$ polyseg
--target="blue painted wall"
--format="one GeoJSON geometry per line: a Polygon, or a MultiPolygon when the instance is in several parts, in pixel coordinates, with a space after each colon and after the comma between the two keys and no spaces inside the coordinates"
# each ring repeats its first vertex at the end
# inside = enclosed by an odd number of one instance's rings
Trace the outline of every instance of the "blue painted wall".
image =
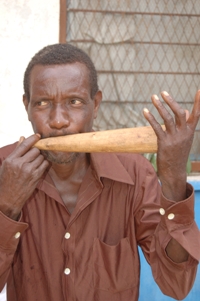
{"type": "MultiPolygon", "coordinates": [[[[141,262],[141,273],[140,294],[139,301],[171,301],[176,299],[174,299],[163,295],[156,283],[154,282],[150,267],[147,263],[141,251],[140,250],[141,262]]],[[[195,190],[195,219],[197,223],[199,228],[200,228],[200,181],[192,181],[188,180],[193,186],[195,190]]],[[[200,266],[199,266],[195,283],[191,291],[188,295],[184,300],[185,301],[200,301],[200,266]]]]}

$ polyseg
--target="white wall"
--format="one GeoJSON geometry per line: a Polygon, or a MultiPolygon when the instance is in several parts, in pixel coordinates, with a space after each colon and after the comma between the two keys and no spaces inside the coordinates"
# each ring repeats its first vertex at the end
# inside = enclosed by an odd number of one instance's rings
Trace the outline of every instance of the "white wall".
{"type": "MultiPolygon", "coordinates": [[[[29,61],[34,54],[43,47],[49,44],[57,43],[59,39],[59,0],[1,0],[0,3],[0,146],[17,141],[21,135],[26,137],[32,133],[32,129],[27,119],[26,113],[22,103],[23,85],[23,73],[29,61]]],[[[0,301],[6,301],[6,294],[5,289],[0,295],[0,301]]]]}
{"type": "Polygon", "coordinates": [[[59,0],[17,0],[11,1],[5,0],[1,0],[0,5],[0,80],[0,146],[13,142],[19,139],[20,135],[26,137],[32,133],[32,129],[27,119],[25,110],[22,103],[23,85],[23,73],[29,61],[34,54],[43,47],[49,44],[57,43],[59,39],[59,0]]]}

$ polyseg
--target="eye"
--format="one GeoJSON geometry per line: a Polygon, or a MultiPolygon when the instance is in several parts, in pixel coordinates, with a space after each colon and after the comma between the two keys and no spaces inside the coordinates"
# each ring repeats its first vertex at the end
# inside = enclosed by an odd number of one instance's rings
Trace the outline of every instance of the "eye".
{"type": "Polygon", "coordinates": [[[39,101],[38,103],[37,101],[37,106],[45,106],[49,103],[46,101],[39,101]]]}
{"type": "Polygon", "coordinates": [[[82,103],[81,100],[77,99],[73,99],[70,101],[72,105],[80,105],[82,103]]]}

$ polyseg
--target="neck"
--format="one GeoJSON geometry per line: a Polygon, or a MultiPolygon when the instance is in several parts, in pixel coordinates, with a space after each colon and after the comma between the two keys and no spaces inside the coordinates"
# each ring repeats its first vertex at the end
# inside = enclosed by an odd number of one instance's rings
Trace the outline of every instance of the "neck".
{"type": "Polygon", "coordinates": [[[72,213],[76,205],[78,196],[78,193],[84,177],[88,168],[89,164],[89,156],[86,154],[79,154],[79,155],[76,159],[65,164],[63,164],[53,163],[49,172],[52,179],[62,199],[70,214],[72,213]]]}
{"type": "Polygon", "coordinates": [[[79,156],[76,157],[76,160],[69,162],[65,164],[52,163],[51,167],[49,172],[52,178],[56,178],[55,177],[61,180],[67,180],[71,178],[77,177],[78,178],[83,178],[89,165],[89,155],[84,153],[80,153],[79,156]]]}

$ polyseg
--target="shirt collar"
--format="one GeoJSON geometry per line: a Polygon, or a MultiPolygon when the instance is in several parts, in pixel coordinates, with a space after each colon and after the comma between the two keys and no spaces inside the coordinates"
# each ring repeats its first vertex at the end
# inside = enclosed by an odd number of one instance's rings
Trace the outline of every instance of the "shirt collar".
{"type": "Polygon", "coordinates": [[[113,153],[92,153],[90,154],[91,162],[91,167],[95,172],[99,180],[103,177],[111,179],[120,182],[128,184],[134,185],[134,182],[130,175],[127,171],[118,157],[117,154],[113,153]]]}
{"type": "MultiPolygon", "coordinates": [[[[97,180],[102,187],[101,177],[102,178],[108,178],[112,180],[132,185],[134,185],[134,182],[130,175],[127,171],[118,157],[117,154],[113,153],[91,153],[90,156],[90,160],[91,164],[90,167],[93,172],[93,175],[97,180]]],[[[59,202],[62,203],[62,201],[52,180],[47,170],[43,175],[39,182],[38,181],[37,188],[40,190],[42,190],[55,199],[59,202]]]]}

